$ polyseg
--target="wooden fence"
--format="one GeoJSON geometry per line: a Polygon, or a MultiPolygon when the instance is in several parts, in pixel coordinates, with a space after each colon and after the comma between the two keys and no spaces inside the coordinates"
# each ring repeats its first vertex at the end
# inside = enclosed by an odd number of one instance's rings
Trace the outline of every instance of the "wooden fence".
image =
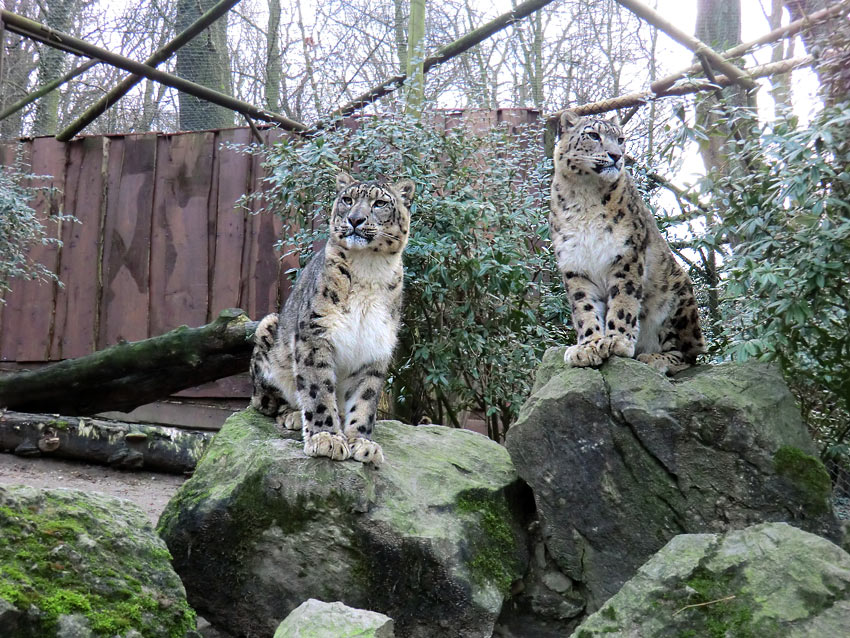
{"type": "MultiPolygon", "coordinates": [[[[34,206],[51,236],[62,239],[62,245],[36,246],[31,256],[57,274],[63,285],[16,280],[0,309],[0,370],[8,371],[87,354],[124,340],[134,341],[163,333],[180,325],[198,326],[209,321],[225,308],[240,307],[255,319],[278,309],[290,286],[284,272],[294,264],[281,262],[273,246],[282,229],[277,217],[267,214],[254,215],[236,205],[242,195],[264,189],[262,158],[234,150],[229,144],[249,144],[252,140],[249,128],[202,132],[85,137],[65,144],[47,136],[0,145],[0,164],[10,165],[20,153],[35,175],[53,176],[41,181],[56,188],[52,197],[40,196],[34,206]],[[59,221],[58,213],[76,217],[80,223],[59,221]]],[[[523,108],[492,111],[446,112],[444,126],[463,125],[480,131],[503,121],[518,125],[536,120],[539,113],[523,108]]],[[[184,397],[207,399],[245,398],[250,393],[245,377],[224,380],[180,394],[184,397]]],[[[266,142],[273,142],[283,134],[276,129],[260,131],[266,142]]],[[[148,420],[179,420],[147,415],[148,420]]]]}

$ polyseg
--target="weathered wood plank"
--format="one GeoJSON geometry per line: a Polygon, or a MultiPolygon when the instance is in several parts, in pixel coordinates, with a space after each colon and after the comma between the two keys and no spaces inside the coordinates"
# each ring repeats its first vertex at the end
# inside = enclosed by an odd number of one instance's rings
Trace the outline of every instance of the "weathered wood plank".
{"type": "Polygon", "coordinates": [[[98,273],[101,256],[101,238],[105,171],[104,166],[108,158],[108,139],[103,137],[88,137],[68,144],[68,161],[65,184],[65,209],[74,213],[80,223],[64,223],[62,231],[63,245],[61,255],[59,275],[64,285],[57,291],[55,320],[50,353],[51,360],[87,355],[96,349],[96,333],[99,288],[98,273]]]}
{"type": "MultiPolygon", "coordinates": [[[[0,144],[0,167],[13,166],[15,161],[16,156],[18,149],[18,142],[13,143],[4,143],[0,144]]],[[[0,289],[0,361],[3,361],[2,352],[2,336],[4,332],[4,313],[6,306],[2,301],[4,297],[4,291],[0,289]]]]}
{"type": "Polygon", "coordinates": [[[148,337],[151,224],[158,135],[152,134],[143,136],[111,137],[108,170],[106,213],[102,266],[103,284],[97,349],[101,349],[123,341],[135,341],[148,337]]]}
{"type": "MultiPolygon", "coordinates": [[[[53,320],[56,285],[52,282],[17,280],[7,300],[7,319],[3,343],[3,356],[9,360],[26,361],[48,360],[53,320]]],[[[47,236],[56,239],[60,238],[60,225],[56,218],[62,210],[65,162],[64,146],[51,138],[42,137],[26,143],[24,153],[28,158],[32,173],[44,177],[33,181],[35,186],[54,186],[57,190],[52,193],[40,193],[32,204],[45,228],[47,236]]],[[[55,273],[58,265],[59,248],[54,244],[39,244],[33,246],[29,254],[32,260],[42,264],[55,273]]]]}
{"type": "Polygon", "coordinates": [[[162,137],[159,141],[151,243],[151,292],[150,335],[158,335],[182,324],[199,325],[206,321],[208,302],[208,217],[207,213],[211,182],[210,178],[214,151],[214,133],[206,132],[162,137]]]}
{"type": "Polygon", "coordinates": [[[212,275],[211,279],[209,315],[214,316],[225,308],[242,306],[241,291],[241,281],[243,277],[243,261],[242,256],[248,225],[248,214],[244,209],[236,207],[236,202],[251,189],[251,156],[228,148],[227,144],[247,144],[251,142],[251,132],[247,129],[232,129],[221,132],[218,140],[219,150],[217,200],[211,209],[215,217],[214,250],[211,265],[212,275]]]}

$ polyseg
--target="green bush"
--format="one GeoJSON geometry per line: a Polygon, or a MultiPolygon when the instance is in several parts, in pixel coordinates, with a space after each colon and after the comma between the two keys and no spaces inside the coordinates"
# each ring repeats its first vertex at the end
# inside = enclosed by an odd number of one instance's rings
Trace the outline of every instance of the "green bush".
{"type": "Polygon", "coordinates": [[[285,140],[272,150],[267,163],[270,189],[266,206],[284,218],[283,251],[299,253],[302,266],[306,263],[318,234],[324,232],[324,221],[317,221],[332,205],[336,172],[341,168],[363,179],[410,177],[418,184],[412,211],[411,239],[405,254],[405,299],[403,327],[389,382],[393,416],[415,424],[426,416],[437,422],[460,426],[465,413],[474,412],[485,417],[491,438],[500,439],[528,394],[536,365],[545,348],[567,341],[567,304],[549,246],[547,219],[551,162],[542,156],[542,129],[530,128],[511,134],[503,127],[478,136],[461,127],[447,130],[427,117],[422,122],[399,115],[359,118],[355,127],[330,128],[311,140],[285,140]]]}
{"type": "Polygon", "coordinates": [[[825,457],[847,453],[845,442],[850,428],[850,314],[850,103],[824,110],[807,126],[801,126],[793,116],[763,126],[736,146],[735,157],[749,159],[730,175],[711,184],[714,204],[723,223],[715,230],[716,243],[729,247],[723,259],[724,297],[724,335],[727,353],[737,359],[753,357],[778,361],[801,402],[805,416],[824,446],[825,457]]]}
{"type": "Polygon", "coordinates": [[[38,219],[31,203],[38,194],[51,191],[50,187],[39,187],[30,185],[38,177],[27,172],[17,159],[13,166],[0,166],[0,303],[4,303],[4,296],[10,288],[12,279],[21,279],[56,280],[56,275],[43,265],[32,261],[28,256],[29,250],[36,244],[58,243],[58,240],[48,237],[44,226],[38,219]]]}

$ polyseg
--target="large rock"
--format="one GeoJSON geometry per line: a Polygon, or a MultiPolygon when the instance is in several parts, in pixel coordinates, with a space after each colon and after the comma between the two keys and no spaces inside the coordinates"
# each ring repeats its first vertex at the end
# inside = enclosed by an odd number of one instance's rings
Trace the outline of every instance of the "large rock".
{"type": "Polygon", "coordinates": [[[375,612],[351,608],[339,602],[328,603],[310,599],[294,610],[279,626],[273,638],[394,638],[393,621],[386,615],[375,612]]]}
{"type": "Polygon", "coordinates": [[[829,477],[819,460],[793,400],[779,373],[769,365],[754,363],[694,367],[671,379],[632,359],[613,358],[599,369],[565,367],[562,349],[550,349],[540,367],[532,394],[508,434],[506,445],[520,475],[534,491],[546,549],[562,573],[574,583],[574,590],[587,599],[588,611],[594,611],[635,573],[636,569],[676,534],[722,531],[768,521],[784,521],[837,540],[840,531],[831,509],[829,477]]]}
{"type": "Polygon", "coordinates": [[[0,486],[0,636],[5,638],[86,638],[97,636],[136,638],[180,638],[194,634],[195,614],[188,606],[182,584],[170,565],[170,556],[165,544],[155,533],[145,514],[131,502],[100,494],[62,489],[41,489],[19,486],[0,486]]]}
{"type": "Polygon", "coordinates": [[[174,565],[186,586],[190,602],[207,620],[238,636],[268,636],[293,609],[309,598],[340,601],[352,607],[376,610],[394,618],[397,636],[489,637],[509,586],[525,571],[525,541],[511,511],[521,489],[510,458],[504,448],[478,434],[436,426],[411,427],[397,422],[379,422],[375,439],[382,445],[387,461],[379,470],[352,461],[340,462],[304,456],[302,443],[279,432],[272,420],[248,409],[229,418],[200,462],[193,477],[182,486],[160,518],[159,529],[174,556],[174,565]]]}
{"type": "Polygon", "coordinates": [[[575,631],[573,638],[666,638],[672,636],[700,638],[829,638],[847,636],[850,629],[850,555],[831,542],[783,523],[767,523],[721,534],[691,534],[677,536],[638,570],[637,575],[575,631]]]}

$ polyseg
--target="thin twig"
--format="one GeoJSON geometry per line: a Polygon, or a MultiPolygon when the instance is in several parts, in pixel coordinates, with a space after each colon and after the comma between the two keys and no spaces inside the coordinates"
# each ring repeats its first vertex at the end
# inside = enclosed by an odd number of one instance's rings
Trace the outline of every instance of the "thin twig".
{"type": "Polygon", "coordinates": [[[725,602],[736,598],[736,595],[731,595],[726,597],[714,600],[701,603],[687,605],[679,609],[672,614],[675,616],[681,612],[691,608],[701,607],[721,602],[725,602]]]}

